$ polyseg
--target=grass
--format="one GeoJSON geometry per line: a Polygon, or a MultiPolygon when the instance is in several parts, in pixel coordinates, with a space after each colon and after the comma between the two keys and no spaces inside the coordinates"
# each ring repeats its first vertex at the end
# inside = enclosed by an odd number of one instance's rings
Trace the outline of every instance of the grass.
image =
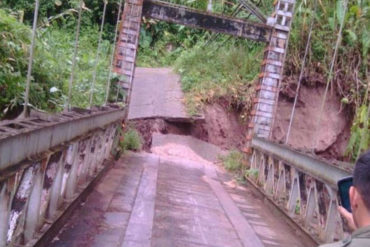
{"type": "Polygon", "coordinates": [[[221,160],[225,168],[230,171],[237,171],[241,169],[245,164],[246,161],[243,153],[237,150],[232,150],[225,156],[221,157],[221,160]]]}
{"type": "Polygon", "coordinates": [[[254,180],[257,180],[259,172],[259,170],[257,169],[249,169],[245,171],[245,176],[250,178],[254,180]]]}
{"type": "Polygon", "coordinates": [[[189,114],[193,115],[198,113],[203,104],[212,102],[215,99],[226,96],[230,98],[229,103],[244,104],[250,101],[251,92],[250,87],[258,74],[260,66],[260,61],[262,57],[262,46],[250,41],[233,40],[227,42],[222,45],[222,42],[215,42],[208,45],[201,43],[189,51],[182,53],[175,63],[175,69],[181,76],[182,88],[185,93],[185,101],[189,114]]]}
{"type": "Polygon", "coordinates": [[[137,130],[130,128],[125,132],[123,134],[123,140],[121,140],[120,145],[123,151],[123,152],[128,150],[135,151],[140,151],[142,148],[142,138],[140,134],[139,134],[137,130]]]}

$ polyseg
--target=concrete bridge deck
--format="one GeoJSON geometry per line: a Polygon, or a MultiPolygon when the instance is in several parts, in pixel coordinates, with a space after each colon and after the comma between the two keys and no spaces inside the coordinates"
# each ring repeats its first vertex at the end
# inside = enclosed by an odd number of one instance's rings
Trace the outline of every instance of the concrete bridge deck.
{"type": "Polygon", "coordinates": [[[186,110],[182,102],[184,97],[181,88],[180,81],[180,77],[169,68],[136,68],[135,76],[133,85],[131,98],[130,102],[128,119],[130,120],[150,118],[158,118],[175,119],[179,120],[184,119],[189,119],[189,116],[186,112],[186,110]]]}
{"type": "Polygon", "coordinates": [[[113,168],[109,171],[89,196],[85,204],[77,210],[63,229],[50,245],[52,247],[94,246],[117,247],[187,247],[200,246],[204,247],[275,246],[314,246],[307,242],[284,221],[247,187],[242,187],[233,182],[232,177],[215,164],[204,159],[199,158],[190,160],[182,157],[167,155],[166,149],[177,149],[179,153],[183,153],[180,140],[179,145],[157,146],[155,150],[161,150],[156,153],[130,153],[116,163],[113,168]]]}

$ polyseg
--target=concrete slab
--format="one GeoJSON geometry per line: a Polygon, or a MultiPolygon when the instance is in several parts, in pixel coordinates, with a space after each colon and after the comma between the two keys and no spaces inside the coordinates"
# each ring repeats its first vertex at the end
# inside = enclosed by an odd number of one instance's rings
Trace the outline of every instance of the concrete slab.
{"type": "Polygon", "coordinates": [[[188,168],[165,159],[161,160],[158,175],[158,181],[164,181],[158,184],[155,211],[152,246],[164,247],[181,246],[180,242],[187,246],[202,246],[237,247],[242,245],[238,236],[233,226],[224,211],[217,198],[208,184],[201,179],[204,174],[203,169],[188,168]],[[199,190],[194,190],[194,188],[199,188],[199,190]]]}
{"type": "Polygon", "coordinates": [[[236,184],[232,182],[232,177],[228,176],[219,176],[222,185],[237,207],[239,208],[243,215],[262,242],[265,247],[289,246],[294,247],[313,247],[317,245],[302,235],[302,233],[290,227],[285,218],[280,215],[276,210],[265,203],[263,198],[256,194],[250,188],[236,184]]]}
{"type": "Polygon", "coordinates": [[[114,212],[108,212],[104,214],[104,224],[109,227],[112,228],[124,228],[125,226],[125,224],[128,220],[130,215],[128,214],[130,213],[114,212]]]}
{"type": "Polygon", "coordinates": [[[114,168],[109,171],[89,196],[86,202],[75,212],[62,230],[49,246],[52,247],[100,247],[102,246],[115,247],[122,243],[128,221],[136,195],[137,190],[143,170],[142,161],[142,157],[128,157],[115,164],[114,168]],[[129,194],[133,198],[122,207],[122,202],[118,200],[122,194],[129,194]],[[135,194],[132,196],[132,190],[135,194]]]}
{"type": "Polygon", "coordinates": [[[183,95],[180,83],[180,77],[169,68],[136,68],[135,77],[133,82],[132,93],[129,109],[128,119],[130,120],[150,118],[183,119],[190,119],[183,104],[183,95]]]}
{"type": "Polygon", "coordinates": [[[264,246],[262,242],[252,227],[248,222],[243,216],[239,208],[235,204],[219,182],[207,177],[203,179],[205,179],[219,199],[221,204],[233,225],[245,247],[262,247],[264,246]]]}
{"type": "Polygon", "coordinates": [[[110,229],[103,230],[101,229],[99,233],[95,236],[92,245],[91,243],[91,247],[102,247],[100,246],[109,247],[117,247],[119,244],[121,240],[121,232],[122,230],[118,228],[108,228],[110,229]]]}
{"type": "Polygon", "coordinates": [[[141,180],[136,197],[127,228],[124,238],[124,241],[121,247],[136,246],[143,246],[150,247],[151,243],[152,233],[153,220],[154,216],[154,208],[156,192],[157,177],[159,161],[159,157],[153,156],[148,155],[143,165],[144,169],[141,180]]]}

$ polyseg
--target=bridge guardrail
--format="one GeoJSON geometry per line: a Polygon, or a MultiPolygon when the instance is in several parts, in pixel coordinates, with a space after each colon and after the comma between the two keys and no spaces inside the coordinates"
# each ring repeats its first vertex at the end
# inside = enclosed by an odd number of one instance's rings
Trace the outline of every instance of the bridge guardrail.
{"type": "Polygon", "coordinates": [[[300,226],[309,234],[320,241],[329,242],[343,238],[345,231],[337,209],[338,201],[337,194],[337,180],[351,174],[349,172],[332,165],[327,162],[305,154],[289,149],[282,145],[271,142],[262,138],[254,137],[252,141],[252,153],[250,163],[250,168],[247,172],[247,179],[258,187],[276,205],[286,213],[300,226]]]}
{"type": "Polygon", "coordinates": [[[51,226],[65,210],[107,165],[105,161],[109,158],[117,128],[124,116],[124,109],[107,107],[96,111],[62,113],[48,118],[40,118],[12,121],[0,126],[0,130],[7,131],[0,136],[0,237],[0,246],[33,246],[39,239],[51,226]]]}

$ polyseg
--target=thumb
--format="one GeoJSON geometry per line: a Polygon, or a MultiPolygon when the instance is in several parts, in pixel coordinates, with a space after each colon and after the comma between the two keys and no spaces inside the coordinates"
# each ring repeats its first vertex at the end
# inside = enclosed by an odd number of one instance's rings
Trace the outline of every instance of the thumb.
{"type": "Polygon", "coordinates": [[[353,215],[353,214],[349,212],[344,208],[342,206],[338,206],[338,210],[339,212],[346,221],[349,227],[352,231],[356,230],[356,226],[354,222],[353,215]]]}
{"type": "Polygon", "coordinates": [[[345,209],[344,207],[340,206],[338,206],[338,210],[339,212],[344,218],[349,219],[347,218],[352,218],[352,214],[345,209]]]}

